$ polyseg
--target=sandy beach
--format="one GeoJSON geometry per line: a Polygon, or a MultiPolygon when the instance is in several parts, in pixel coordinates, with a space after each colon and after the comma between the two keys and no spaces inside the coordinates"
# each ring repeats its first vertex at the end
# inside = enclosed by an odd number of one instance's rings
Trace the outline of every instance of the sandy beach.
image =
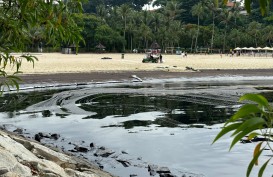
{"type": "Polygon", "coordinates": [[[189,55],[183,58],[181,55],[163,55],[163,63],[142,63],[142,59],[144,58],[144,54],[126,54],[123,60],[120,53],[86,54],[78,54],[42,53],[40,54],[34,54],[40,60],[35,62],[34,69],[32,64],[25,61],[23,61],[21,71],[24,71],[21,75],[23,82],[27,84],[42,83],[79,83],[83,82],[114,81],[130,80],[132,75],[136,75],[142,79],[153,78],[168,78],[191,77],[222,76],[230,75],[251,76],[272,76],[273,70],[273,58],[269,57],[252,57],[248,56],[232,57],[224,55],[222,57],[218,54],[212,55],[189,55]],[[186,67],[194,68],[197,72],[191,70],[187,70],[186,67]],[[113,59],[100,59],[104,57],[108,57],[113,59]]]}
{"type": "Polygon", "coordinates": [[[224,55],[221,59],[220,54],[210,55],[189,55],[183,58],[181,55],[163,55],[164,63],[142,63],[142,59],[144,58],[144,54],[125,54],[124,59],[121,59],[121,54],[111,54],[107,53],[99,54],[80,54],[76,55],[72,54],[48,53],[44,53],[40,54],[36,54],[39,60],[39,61],[35,63],[35,67],[33,68],[32,64],[25,62],[22,65],[22,70],[24,74],[47,74],[60,73],[99,72],[108,71],[112,72],[129,71],[159,71],[163,70],[171,72],[185,72],[185,67],[191,67],[198,70],[207,69],[273,69],[273,57],[250,57],[248,56],[232,57],[224,55]],[[100,59],[104,57],[108,57],[113,59],[100,59]]]}

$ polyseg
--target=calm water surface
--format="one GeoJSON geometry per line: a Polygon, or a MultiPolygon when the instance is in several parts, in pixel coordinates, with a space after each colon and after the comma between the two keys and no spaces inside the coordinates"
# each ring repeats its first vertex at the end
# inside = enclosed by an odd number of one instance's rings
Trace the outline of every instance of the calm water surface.
{"type": "MultiPolygon", "coordinates": [[[[195,176],[220,177],[227,177],[244,176],[254,148],[256,144],[238,144],[230,153],[228,150],[231,140],[228,135],[212,146],[211,143],[219,131],[222,123],[230,117],[242,104],[237,102],[240,95],[247,93],[261,92],[272,101],[272,90],[273,80],[269,78],[256,80],[252,78],[243,79],[228,78],[210,78],[192,81],[187,79],[159,80],[146,81],[142,83],[90,85],[84,88],[40,90],[24,92],[17,94],[6,94],[0,100],[0,121],[12,130],[15,126],[25,128],[30,135],[40,132],[61,133],[62,140],[46,142],[62,147],[66,150],[73,148],[70,142],[87,146],[93,141],[99,146],[104,146],[115,151],[115,155],[130,161],[132,165],[126,168],[112,159],[95,157],[90,153],[83,154],[87,159],[103,164],[105,170],[122,177],[137,174],[142,177],[150,176],[145,167],[149,164],[169,167],[172,173],[178,175],[185,174],[195,176]],[[49,110],[50,114],[48,114],[43,110],[49,110]],[[121,154],[122,151],[129,154],[121,154]]],[[[265,176],[271,175],[273,171],[267,170],[265,176]]],[[[253,169],[253,176],[257,176],[257,170],[253,169]]]]}

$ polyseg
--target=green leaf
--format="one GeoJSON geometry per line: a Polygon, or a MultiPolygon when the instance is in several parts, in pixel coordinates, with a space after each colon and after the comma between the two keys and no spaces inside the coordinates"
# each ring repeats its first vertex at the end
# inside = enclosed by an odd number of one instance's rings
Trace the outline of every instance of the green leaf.
{"type": "Polygon", "coordinates": [[[260,133],[254,132],[248,135],[248,140],[250,140],[254,138],[259,135],[262,135],[260,133]]]}
{"type": "Polygon", "coordinates": [[[240,123],[236,123],[232,124],[223,128],[218,134],[215,138],[212,144],[214,143],[220,138],[227,133],[234,130],[242,124],[240,123]]]}
{"type": "Polygon", "coordinates": [[[240,118],[244,118],[249,115],[252,114],[259,113],[263,111],[261,109],[256,106],[258,105],[250,104],[246,104],[248,105],[243,105],[231,118],[228,122],[232,122],[235,121],[240,118]]]}
{"type": "Polygon", "coordinates": [[[232,149],[235,144],[245,136],[251,132],[256,130],[262,128],[262,127],[264,124],[264,120],[262,119],[259,120],[261,121],[257,121],[250,126],[246,128],[245,129],[235,136],[230,146],[230,150],[232,149]]]}
{"type": "Polygon", "coordinates": [[[249,164],[248,169],[247,167],[247,172],[246,176],[249,177],[250,174],[255,163],[258,159],[263,150],[262,148],[258,153],[255,154],[255,155],[249,164]]]}
{"type": "Polygon", "coordinates": [[[269,105],[269,104],[266,98],[259,94],[246,94],[242,96],[239,100],[240,101],[249,100],[257,103],[261,106],[268,107],[269,105]]]}
{"type": "Polygon", "coordinates": [[[258,177],[262,177],[264,171],[266,167],[271,159],[271,158],[267,160],[260,169],[258,175],[258,177]]]}
{"type": "Polygon", "coordinates": [[[265,120],[259,117],[254,117],[252,118],[251,118],[243,122],[232,135],[233,136],[237,134],[241,131],[242,131],[247,128],[250,127],[251,127],[257,124],[266,124],[265,120]]]}
{"type": "MultiPolygon", "coordinates": [[[[261,142],[257,144],[255,148],[253,153],[253,157],[255,157],[258,152],[259,154],[259,152],[261,148],[261,146],[263,142],[261,142]]],[[[256,162],[255,160],[255,165],[258,165],[258,158],[256,162]]]]}

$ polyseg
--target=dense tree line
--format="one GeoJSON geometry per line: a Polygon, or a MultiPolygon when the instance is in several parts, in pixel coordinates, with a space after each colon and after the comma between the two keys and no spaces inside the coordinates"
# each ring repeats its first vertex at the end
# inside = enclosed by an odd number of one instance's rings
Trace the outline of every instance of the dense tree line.
{"type": "MultiPolygon", "coordinates": [[[[131,52],[135,49],[141,50],[149,48],[153,41],[157,41],[164,51],[169,47],[179,47],[187,49],[190,52],[204,51],[210,48],[210,51],[229,51],[230,48],[241,47],[263,47],[272,45],[273,35],[273,26],[271,23],[273,16],[271,12],[267,11],[263,17],[261,14],[259,0],[253,0],[251,4],[251,13],[247,14],[244,9],[238,2],[232,7],[228,7],[220,1],[210,0],[155,0],[153,4],[161,7],[153,10],[142,9],[143,5],[152,2],[148,0],[85,0],[83,4],[84,13],[73,15],[76,22],[81,29],[84,42],[80,42],[80,51],[86,52],[95,51],[96,47],[99,43],[103,44],[108,52],[131,52]]],[[[42,41],[42,36],[35,36],[34,42],[42,41]]]]}

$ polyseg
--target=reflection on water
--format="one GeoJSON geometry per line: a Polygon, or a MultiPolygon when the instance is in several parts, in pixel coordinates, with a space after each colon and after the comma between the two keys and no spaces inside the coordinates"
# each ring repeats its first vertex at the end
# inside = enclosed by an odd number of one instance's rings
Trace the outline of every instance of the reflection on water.
{"type": "MultiPolygon", "coordinates": [[[[176,127],[182,124],[193,124],[200,123],[210,125],[224,121],[234,112],[228,100],[222,100],[219,104],[219,100],[215,100],[214,98],[202,95],[188,95],[178,96],[168,95],[156,96],[140,94],[96,94],[88,96],[82,97],[75,102],[80,108],[91,113],[83,117],[83,119],[103,119],[109,116],[116,118],[124,117],[124,120],[121,125],[110,125],[112,126],[123,127],[127,129],[137,126],[147,126],[152,124],[156,124],[162,127],[176,127]],[[153,111],[161,112],[161,115],[154,120],[128,120],[127,118],[131,115],[148,112],[155,112],[153,111]]],[[[66,90],[50,90],[46,91],[37,91],[25,93],[11,94],[7,94],[0,98],[0,105],[1,103],[0,112],[9,112],[9,117],[14,117],[14,111],[22,110],[31,105],[41,102],[50,98],[56,93],[64,92],[66,90]]],[[[69,110],[62,108],[63,113],[55,113],[54,115],[63,118],[69,115],[69,110]]],[[[59,97],[56,102],[56,106],[62,105],[62,100],[69,100],[69,97],[59,97]]],[[[42,112],[45,117],[53,116],[49,110],[43,110],[42,112]]]]}
{"type": "Polygon", "coordinates": [[[9,94],[5,94],[1,97],[0,98],[0,112],[10,112],[22,110],[34,104],[41,102],[50,98],[54,95],[53,94],[61,92],[66,90],[67,89],[63,89],[61,90],[44,90],[28,92],[24,92],[9,94]]]}
{"type": "Polygon", "coordinates": [[[195,97],[187,96],[154,96],[121,94],[101,94],[97,95],[94,95],[83,98],[77,101],[77,104],[81,103],[79,107],[87,111],[97,113],[94,115],[88,116],[83,119],[102,119],[108,116],[123,117],[127,117],[133,114],[148,112],[158,111],[162,112],[162,116],[153,121],[142,121],[130,120],[123,122],[124,128],[131,128],[135,126],[146,126],[152,124],[157,124],[163,127],[176,127],[180,124],[191,124],[202,123],[210,125],[216,123],[222,122],[226,120],[229,115],[233,113],[233,109],[224,105],[220,108],[216,107],[214,102],[209,101],[209,99],[205,99],[206,102],[199,100],[195,97]]]}

